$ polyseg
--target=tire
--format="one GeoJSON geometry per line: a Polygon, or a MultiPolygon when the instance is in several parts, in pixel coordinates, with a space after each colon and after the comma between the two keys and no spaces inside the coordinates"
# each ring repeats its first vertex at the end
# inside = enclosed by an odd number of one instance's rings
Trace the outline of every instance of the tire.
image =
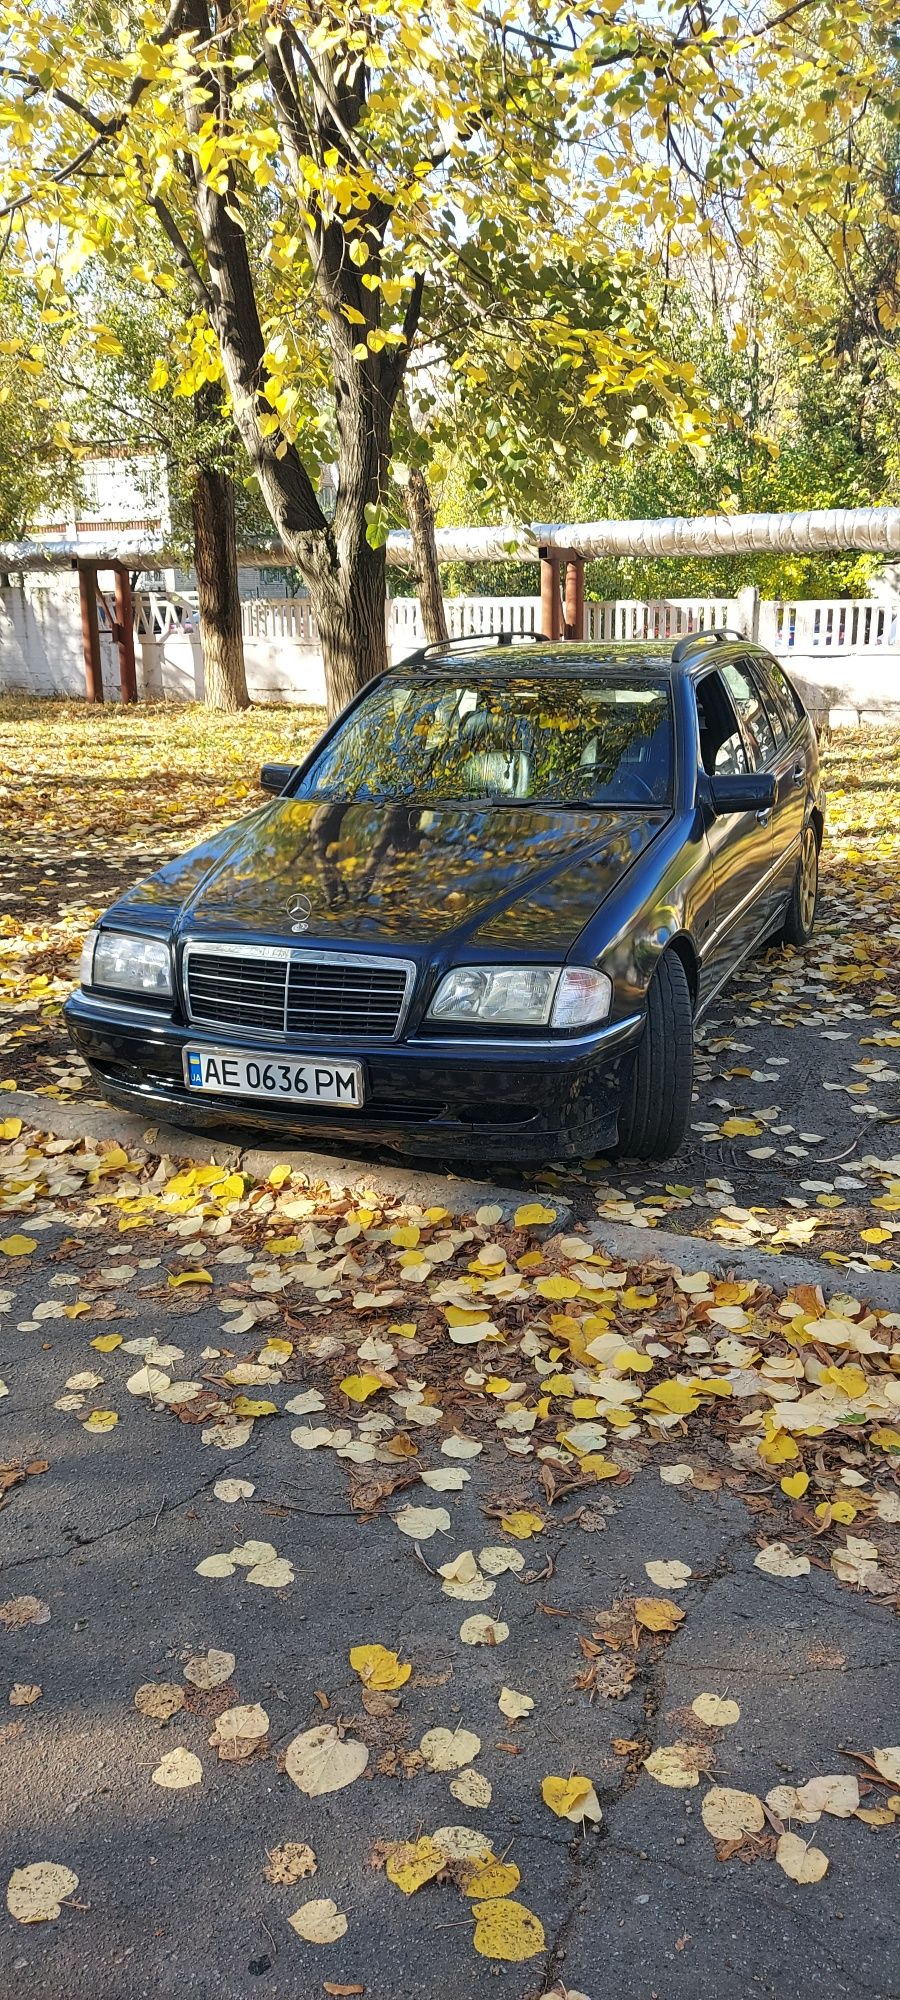
{"type": "Polygon", "coordinates": [[[693,1017],[690,989],[684,966],[675,951],[663,955],[648,989],[646,1023],[623,1099],[619,1120],[618,1153],[627,1158],[663,1160],[675,1154],[685,1139],[690,1120],[693,1074],[693,1017]]]}
{"type": "Polygon", "coordinates": [[[796,947],[805,946],[812,938],[816,917],[819,887],[818,870],[818,844],[813,824],[807,823],[802,833],[800,855],[796,874],[779,936],[782,943],[796,947]]]}

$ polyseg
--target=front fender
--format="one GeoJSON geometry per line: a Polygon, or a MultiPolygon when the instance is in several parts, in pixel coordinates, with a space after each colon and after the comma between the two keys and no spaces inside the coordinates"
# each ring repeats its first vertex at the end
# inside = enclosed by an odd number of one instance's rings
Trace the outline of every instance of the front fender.
{"type": "Polygon", "coordinates": [[[677,821],[652,847],[653,869],[639,867],[601,907],[568,956],[575,963],[593,962],[610,975],[614,988],[613,1019],[644,1008],[648,987],[664,950],[676,945],[684,959],[696,994],[701,941],[704,931],[712,928],[715,921],[714,882],[703,820],[699,811],[677,821]]]}

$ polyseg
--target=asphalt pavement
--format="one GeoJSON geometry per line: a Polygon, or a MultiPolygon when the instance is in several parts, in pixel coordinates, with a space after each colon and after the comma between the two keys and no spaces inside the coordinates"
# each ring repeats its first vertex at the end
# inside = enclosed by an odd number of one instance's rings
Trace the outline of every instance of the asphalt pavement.
{"type": "MultiPolygon", "coordinates": [[[[233,1451],[200,1442],[199,1427],[124,1391],[125,1356],[90,1352],[96,1319],[32,1316],[76,1272],[112,1301],[109,1323],[132,1339],[177,1340],[191,1376],[223,1338],[215,1305],[142,1302],[156,1273],[139,1268],[142,1235],[89,1237],[74,1215],[43,1230],[3,1324],[3,1369],[14,1389],[0,1412],[5,1462],[37,1468],[9,1489],[0,1519],[0,1597],[36,1597],[50,1616],[0,1633],[5,1686],[42,1690],[32,1705],[9,1705],[1,1730],[0,1877],[43,1858],[72,1869],[78,1884],[53,1922],[0,1924],[0,1992],[25,2000],[289,2000],[363,1992],[373,2000],[533,2000],[547,1992],[624,2000],[821,2000],[821,1995],[898,1995],[896,1826],[830,1816],[798,1830],[829,1858],[823,1881],[798,1885],[773,1862],[777,1821],[723,1853],[701,1822],[702,1785],[674,1789],[654,1781],[644,1764],[655,1748],[688,1741],[702,1780],[756,1795],[827,1772],[867,1773],[851,1756],[898,1737],[900,1661],[892,1603],[841,1586],[826,1567],[794,1580],[760,1573],[757,1515],[717,1476],[715,1446],[697,1483],[663,1484],[657,1462],[619,1454],[636,1476],[580,1490],[551,1508],[542,1537],[521,1544],[525,1567],[500,1576],[489,1613],[510,1627],[502,1645],[460,1646],[459,1623],[471,1607],[447,1600],[433,1571],[447,1551],[503,1542],[497,1515],[528,1500],[529,1472],[489,1439],[460,1492],[401,1491],[399,1498],[447,1504],[453,1536],[411,1541],[376,1498],[367,1509],[353,1484],[370,1470],[293,1446],[287,1422],[259,1422],[233,1451]],[[432,1881],[409,1897],[387,1879],[383,1859],[391,1844],[463,1824],[522,1876],[515,1894],[543,1927],[544,1950],[528,1962],[499,1962],[474,1951],[471,1907],[452,1882],[432,1881]],[[599,1613],[648,1589],[645,1562],[675,1557],[692,1572],[684,1590],[666,1594],[685,1616],[674,1633],[589,1651],[599,1613]],[[351,1786],[316,1798],[301,1794],[282,1765],[295,1734],[332,1720],[369,1749],[367,1769],[351,1786]],[[467,1808],[449,1793],[450,1775],[422,1768],[418,1745],[433,1727],[476,1732],[489,1803],[467,1808]],[[197,1574],[197,1562],[252,1538],[268,1543],[294,1570],[289,1588],[253,1588],[246,1566],[223,1578],[197,1574]],[[259,1704],[269,1720],[266,1741],[246,1762],[220,1762],[207,1742],[216,1715],[229,1704],[259,1704]],[[348,1649],[372,1642],[391,1647],[413,1668],[406,1686],[368,1713],[348,1649]],[[107,1379],[103,1395],[124,1417],[107,1435],[93,1435],[59,1399],[88,1358],[107,1379]],[[603,1815],[599,1827],[555,1818],[540,1796],[545,1774],[588,1773],[603,1815]],[[327,1946],[304,1942],[286,1920],[308,1898],[331,1898],[346,1919],[345,1935],[327,1946]],[[288,1841],[312,1847],[317,1873],[292,1887],[266,1879],[267,1857],[288,1841]],[[183,1680],[187,1658],[210,1647],[235,1655],[227,1685],[201,1694],[183,1680]],[[188,1701],[164,1725],[134,1708],[135,1690],[155,1680],[184,1687],[188,1701]],[[186,1790],[161,1789],[152,1774],[173,1747],[198,1756],[203,1779],[186,1790]],[[704,1691],[739,1704],[739,1720],[719,1729],[698,1723],[690,1704],[704,1691]],[[497,1707],[503,1685],[531,1695],[533,1712],[509,1722],[497,1707]],[[214,1494],[223,1477],[252,1483],[253,1492],[233,1505],[214,1494]]],[[[425,1432],[420,1461],[447,1468],[425,1432]]],[[[863,1805],[878,1808],[891,1793],[876,1782],[863,1805]]]]}

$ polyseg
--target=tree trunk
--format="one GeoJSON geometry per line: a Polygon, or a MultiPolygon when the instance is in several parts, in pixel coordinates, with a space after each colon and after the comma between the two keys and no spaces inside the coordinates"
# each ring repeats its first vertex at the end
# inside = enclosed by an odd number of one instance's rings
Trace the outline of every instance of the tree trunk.
{"type": "Polygon", "coordinates": [[[426,477],[420,469],[416,468],[411,471],[406,491],[406,510],[411,533],[417,589],[426,641],[433,644],[448,642],[449,634],[441,586],[436,548],[434,510],[426,477]]]}
{"type": "Polygon", "coordinates": [[[238,577],[233,484],[228,473],[199,466],[195,470],[191,498],[194,533],[194,559],[197,578],[201,643],[204,663],[205,702],[209,707],[225,711],[240,711],[250,705],[246,681],[238,577]]]}
{"type": "MultiPolygon", "coordinates": [[[[266,347],[246,231],[234,209],[232,184],[191,165],[191,199],[205,254],[203,271],[198,270],[162,197],[152,205],[216,333],[233,419],[281,541],[305,578],[321,639],[330,716],[386,664],[384,551],[369,548],[365,532],[383,497],[393,411],[420,316],[425,274],[417,272],[406,302],[399,347],[386,344],[377,282],[392,203],[381,195],[367,207],[368,269],[365,280],[349,252],[347,231],[338,214],[310,209],[305,223],[319,302],[324,309],[332,353],[339,481],[334,521],[327,521],[299,449],[272,424],[267,387],[266,347]]],[[[348,68],[343,54],[318,53],[313,114],[285,56],[279,34],[262,45],[275,115],[288,160],[310,151],[309,116],[317,127],[314,146],[335,147],[356,173],[357,152],[352,133],[365,108],[369,72],[361,61],[348,68]]],[[[185,94],[185,118],[196,139],[209,110],[227,126],[230,118],[221,70],[203,70],[201,57],[199,75],[185,94]]],[[[208,0],[178,0],[178,34],[196,34],[201,48],[215,29],[208,0]]]]}
{"type": "Polygon", "coordinates": [[[362,536],[359,545],[338,569],[308,575],[311,604],[322,650],[328,718],[332,721],[366,682],[385,669],[388,664],[385,617],[385,550],[370,548],[362,536]]]}

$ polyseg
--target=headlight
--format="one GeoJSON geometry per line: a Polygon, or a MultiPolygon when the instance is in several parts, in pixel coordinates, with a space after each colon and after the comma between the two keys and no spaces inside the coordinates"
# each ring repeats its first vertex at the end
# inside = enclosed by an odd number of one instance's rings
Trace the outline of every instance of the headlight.
{"type": "Polygon", "coordinates": [[[612,983],[607,975],[592,968],[560,968],[533,966],[490,967],[457,967],[442,979],[429,1009],[429,1018],[438,1021],[568,1029],[584,1026],[607,1018],[612,998],[612,983]]]}
{"type": "Polygon", "coordinates": [[[94,934],[92,951],[90,937],[86,942],[82,958],[82,982],[89,985],[125,992],[168,997],[172,992],[171,955],[168,944],[160,939],[102,930],[94,934]]]}

